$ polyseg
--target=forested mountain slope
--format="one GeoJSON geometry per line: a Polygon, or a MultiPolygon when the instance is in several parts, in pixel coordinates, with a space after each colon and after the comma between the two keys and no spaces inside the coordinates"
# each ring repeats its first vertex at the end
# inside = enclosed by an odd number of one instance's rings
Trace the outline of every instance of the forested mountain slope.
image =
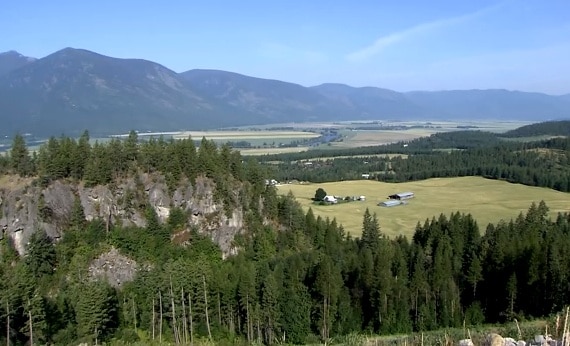
{"type": "Polygon", "coordinates": [[[570,120],[563,120],[559,121],[555,121],[545,122],[527,125],[513,130],[508,131],[500,136],[513,138],[518,137],[548,136],[570,136],[570,120]]]}
{"type": "Polygon", "coordinates": [[[0,53],[0,76],[24,66],[36,60],[35,58],[27,57],[15,51],[7,51],[9,52],[0,53]]]}
{"type": "Polygon", "coordinates": [[[66,48],[8,73],[0,78],[0,120],[4,123],[3,134],[12,136],[15,132],[47,136],[65,133],[78,136],[86,127],[96,133],[113,133],[128,132],[136,124],[137,129],[143,131],[159,129],[165,130],[207,127],[210,121],[224,123],[219,114],[223,112],[187,88],[183,79],[176,73],[156,63],[135,59],[116,59],[83,50],[66,48]]]}

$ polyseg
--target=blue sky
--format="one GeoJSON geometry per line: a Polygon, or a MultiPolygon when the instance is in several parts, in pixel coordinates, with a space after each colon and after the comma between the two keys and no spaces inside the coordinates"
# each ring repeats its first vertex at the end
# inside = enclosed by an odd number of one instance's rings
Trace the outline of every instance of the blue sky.
{"type": "Polygon", "coordinates": [[[150,59],[178,72],[196,68],[220,69],[257,77],[282,80],[308,86],[329,82],[345,83],[354,86],[376,86],[400,91],[499,88],[560,94],[570,93],[570,0],[440,1],[384,1],[380,0],[342,1],[227,0],[193,1],[119,0],[79,1],[3,0],[0,6],[0,51],[15,50],[27,56],[42,57],[65,47],[83,48],[114,57],[150,59]]]}

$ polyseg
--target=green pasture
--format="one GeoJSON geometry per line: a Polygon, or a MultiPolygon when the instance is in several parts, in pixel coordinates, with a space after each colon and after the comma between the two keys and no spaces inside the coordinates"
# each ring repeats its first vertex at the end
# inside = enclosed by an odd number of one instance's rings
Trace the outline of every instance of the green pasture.
{"type": "Polygon", "coordinates": [[[457,178],[440,178],[404,183],[387,183],[365,180],[313,184],[311,183],[282,185],[278,187],[279,194],[287,194],[290,190],[305,209],[312,208],[315,214],[322,217],[335,218],[343,225],[346,231],[356,236],[360,236],[362,225],[362,217],[366,208],[377,214],[382,232],[391,237],[402,234],[411,237],[418,221],[422,223],[428,218],[436,217],[443,213],[448,216],[452,212],[471,213],[478,223],[480,229],[483,233],[488,223],[495,223],[517,217],[520,212],[525,212],[533,202],[544,200],[550,209],[550,216],[555,217],[558,212],[570,212],[570,194],[545,188],[533,187],[477,177],[461,177],[457,178]],[[367,201],[355,201],[333,205],[316,205],[311,199],[319,187],[324,189],[328,195],[343,196],[365,196],[367,201]],[[392,207],[381,207],[376,204],[387,199],[388,195],[408,191],[415,192],[415,197],[408,204],[392,207]]]}

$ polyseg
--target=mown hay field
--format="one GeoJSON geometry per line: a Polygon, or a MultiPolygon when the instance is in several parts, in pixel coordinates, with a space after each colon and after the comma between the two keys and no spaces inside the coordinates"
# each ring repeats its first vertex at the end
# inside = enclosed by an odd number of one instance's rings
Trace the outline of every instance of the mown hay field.
{"type": "Polygon", "coordinates": [[[550,215],[554,218],[560,212],[570,212],[570,194],[545,188],[533,187],[477,177],[461,177],[457,178],[440,178],[404,183],[387,183],[364,180],[311,184],[288,184],[277,187],[280,194],[287,194],[290,190],[305,209],[312,208],[315,214],[322,217],[335,218],[344,226],[345,230],[355,236],[361,235],[362,217],[367,207],[373,213],[377,214],[382,232],[391,237],[402,234],[411,238],[418,221],[422,223],[428,218],[437,217],[442,213],[448,216],[452,212],[471,213],[477,221],[482,234],[488,223],[496,223],[503,219],[507,221],[518,216],[519,212],[525,212],[533,202],[544,200],[550,209],[550,215]],[[323,188],[328,195],[343,196],[366,196],[366,201],[355,201],[333,205],[315,205],[312,200],[317,188],[323,188]],[[415,192],[415,197],[408,204],[392,207],[383,207],[376,205],[380,202],[386,200],[388,195],[408,191],[415,192]]]}
{"type": "Polygon", "coordinates": [[[172,134],[175,139],[180,139],[187,138],[190,136],[195,139],[199,139],[203,137],[214,140],[232,140],[239,141],[237,140],[260,139],[268,140],[285,139],[298,139],[315,138],[320,136],[320,134],[314,132],[300,131],[185,131],[172,134]]]}
{"type": "Polygon", "coordinates": [[[421,137],[425,137],[438,132],[442,132],[444,131],[433,129],[412,129],[408,130],[369,130],[347,131],[342,131],[345,136],[342,142],[335,142],[331,143],[331,147],[336,149],[341,148],[349,148],[369,146],[383,145],[403,141],[409,141],[421,137]]]}
{"type": "Polygon", "coordinates": [[[303,146],[297,147],[288,147],[266,148],[237,148],[241,155],[246,156],[255,156],[268,155],[288,153],[296,153],[309,150],[309,147],[303,146]]]}

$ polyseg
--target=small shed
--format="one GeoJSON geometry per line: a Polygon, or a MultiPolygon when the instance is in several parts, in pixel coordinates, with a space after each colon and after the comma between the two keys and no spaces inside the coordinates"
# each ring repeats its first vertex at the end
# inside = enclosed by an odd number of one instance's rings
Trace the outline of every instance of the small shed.
{"type": "Polygon", "coordinates": [[[396,206],[401,204],[403,203],[399,200],[393,199],[389,199],[391,200],[384,201],[379,203],[378,205],[380,206],[387,207],[391,207],[396,206]]]}
{"type": "Polygon", "coordinates": [[[414,193],[412,192],[404,192],[395,194],[389,196],[389,199],[396,200],[403,200],[410,199],[414,197],[414,193]]]}

